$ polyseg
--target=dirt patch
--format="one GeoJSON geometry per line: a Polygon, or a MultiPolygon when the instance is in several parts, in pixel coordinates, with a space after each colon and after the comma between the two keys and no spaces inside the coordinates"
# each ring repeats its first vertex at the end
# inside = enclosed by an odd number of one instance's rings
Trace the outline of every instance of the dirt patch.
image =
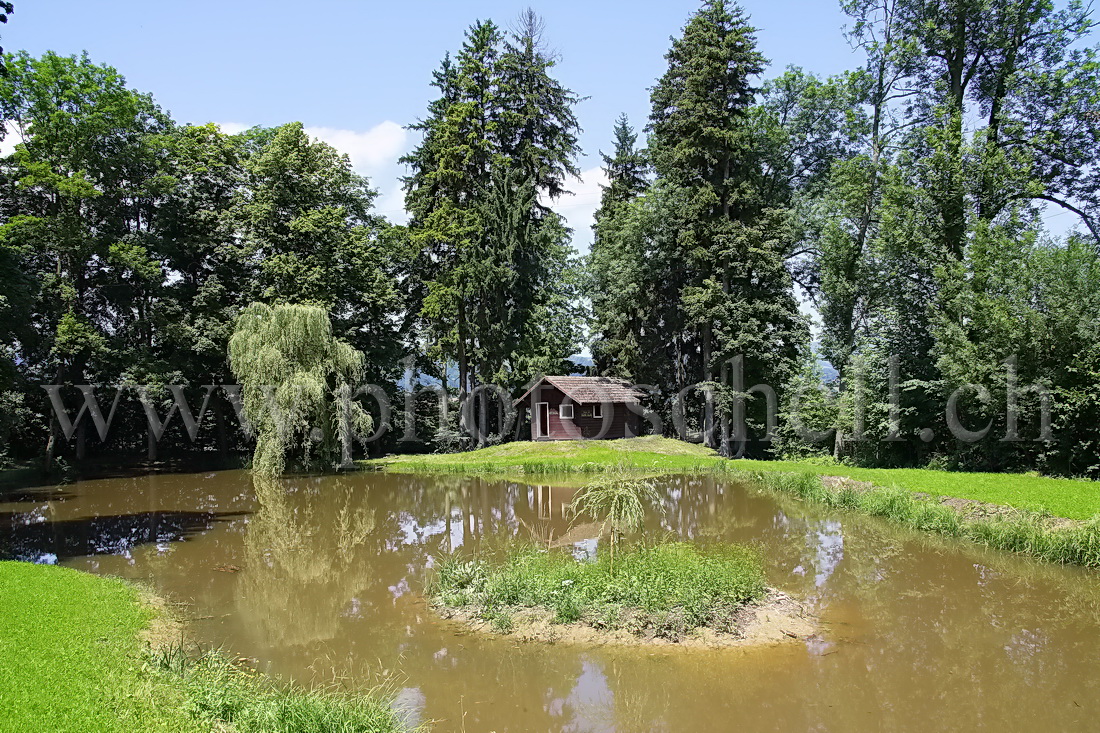
{"type": "Polygon", "coordinates": [[[836,476],[821,476],[820,479],[822,484],[827,488],[835,490],[850,489],[860,493],[865,493],[876,487],[870,482],[860,481],[846,477],[836,476]]]}
{"type": "Polygon", "coordinates": [[[183,618],[179,608],[147,588],[139,586],[139,599],[142,605],[153,611],[153,616],[147,627],[141,632],[140,637],[152,650],[160,650],[184,645],[188,636],[183,618]]]}
{"type": "Polygon", "coordinates": [[[707,628],[694,629],[678,639],[669,639],[650,632],[637,634],[625,629],[601,629],[582,622],[563,624],[553,622],[553,612],[544,609],[528,608],[508,609],[513,628],[503,632],[498,626],[481,618],[481,609],[476,607],[457,609],[436,606],[437,613],[466,629],[495,636],[506,636],[525,642],[558,643],[588,646],[620,645],[625,646],[658,646],[674,648],[715,648],[769,646],[807,639],[816,633],[818,624],[805,606],[787,594],[772,589],[763,600],[742,606],[735,614],[732,634],[707,628]]]}
{"type": "MultiPolygon", "coordinates": [[[[914,494],[917,498],[937,501],[942,505],[952,508],[968,521],[977,521],[985,519],[1010,518],[1020,516],[1021,510],[1008,506],[955,497],[935,497],[922,492],[914,494]]],[[[1084,521],[1051,516],[1043,518],[1042,524],[1049,529],[1057,530],[1070,529],[1083,525],[1084,521]]]]}

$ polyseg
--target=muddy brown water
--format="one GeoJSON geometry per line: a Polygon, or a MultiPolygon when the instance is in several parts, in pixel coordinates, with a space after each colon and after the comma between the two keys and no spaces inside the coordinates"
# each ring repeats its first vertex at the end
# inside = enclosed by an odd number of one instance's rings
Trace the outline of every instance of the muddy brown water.
{"type": "Polygon", "coordinates": [[[754,649],[698,650],[529,644],[471,634],[434,616],[422,598],[425,578],[435,560],[448,551],[495,552],[511,538],[563,538],[579,556],[593,551],[597,540],[563,516],[573,490],[544,479],[543,486],[468,478],[373,474],[293,479],[255,486],[245,471],[86,481],[54,491],[28,492],[0,505],[0,555],[67,566],[146,582],[182,606],[197,639],[253,660],[257,668],[298,681],[361,689],[385,686],[412,722],[433,721],[439,731],[774,731],[1100,730],[1100,573],[1047,565],[898,529],[880,520],[818,510],[763,490],[692,475],[662,479],[663,506],[649,518],[646,531],[694,541],[724,540],[759,544],[773,585],[805,600],[822,621],[819,638],[754,649]]]}

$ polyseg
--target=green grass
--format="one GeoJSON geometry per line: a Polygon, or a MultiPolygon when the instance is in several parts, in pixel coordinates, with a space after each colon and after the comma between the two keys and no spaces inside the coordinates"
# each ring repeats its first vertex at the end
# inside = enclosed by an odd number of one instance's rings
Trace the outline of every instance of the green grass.
{"type": "Polygon", "coordinates": [[[520,478],[525,475],[592,473],[615,469],[637,469],[670,472],[726,471],[793,472],[845,477],[889,488],[895,487],[936,496],[950,496],[1048,513],[1072,519],[1087,519],[1100,514],[1100,482],[1039,476],[1028,474],[950,472],[930,469],[872,469],[835,464],[823,465],[785,461],[723,460],[711,449],[677,440],[654,436],[640,438],[600,441],[514,442],[470,452],[453,454],[399,456],[360,462],[363,467],[407,473],[493,474],[520,478]]]}
{"type": "Polygon", "coordinates": [[[279,686],[272,680],[232,665],[215,653],[186,664],[175,654],[151,654],[139,635],[157,615],[154,610],[141,602],[137,588],[121,580],[99,577],[69,569],[12,562],[0,562],[0,732],[40,731],[85,733],[118,732],[190,733],[200,731],[347,733],[354,731],[386,732],[404,730],[389,706],[372,696],[351,697],[279,686]]]}
{"type": "Polygon", "coordinates": [[[392,708],[372,695],[347,695],[325,690],[302,690],[281,686],[267,676],[237,665],[220,652],[210,651],[196,658],[188,656],[181,647],[173,646],[152,654],[153,667],[164,674],[183,690],[189,715],[207,725],[206,730],[216,730],[228,722],[236,733],[296,733],[300,732],[381,733],[406,730],[392,708]]]}
{"type": "Polygon", "coordinates": [[[700,445],[654,436],[638,438],[600,441],[553,441],[541,442],[519,441],[463,453],[398,456],[359,462],[365,468],[381,468],[393,472],[421,473],[508,474],[542,474],[604,471],[610,468],[635,469],[651,469],[664,471],[689,470],[715,466],[724,462],[715,452],[700,445]]]}
{"type": "Polygon", "coordinates": [[[69,569],[3,561],[0,565],[0,712],[0,731],[70,731],[82,733],[106,731],[196,731],[204,729],[181,711],[183,695],[167,685],[159,684],[143,671],[142,646],[137,634],[153,619],[153,611],[139,604],[137,590],[122,581],[97,577],[69,569]]]}
{"type": "Polygon", "coordinates": [[[766,594],[762,563],[753,549],[733,545],[695,546],[676,542],[619,551],[614,574],[610,570],[609,556],[602,552],[594,561],[578,562],[569,553],[522,546],[498,562],[480,559],[449,558],[440,563],[428,593],[442,607],[473,610],[501,632],[511,631],[516,610],[534,608],[551,612],[557,623],[578,622],[601,629],[624,629],[634,633],[677,639],[694,629],[704,627],[727,632],[733,629],[738,608],[766,594]]]}
{"type": "Polygon", "coordinates": [[[817,475],[810,473],[784,473],[771,471],[745,474],[746,479],[770,489],[792,494],[805,501],[837,509],[858,511],[874,516],[882,517],[914,529],[975,542],[1000,550],[1018,553],[1051,562],[1100,568],[1100,517],[1066,527],[1052,522],[1049,514],[1023,510],[1018,510],[990,517],[969,517],[933,499],[917,497],[911,492],[899,487],[860,490],[850,487],[825,487],[817,475]]]}
{"type": "Polygon", "coordinates": [[[938,497],[955,497],[1035,511],[1044,511],[1060,517],[1085,520],[1100,514],[1100,482],[1087,480],[1044,477],[1030,474],[953,472],[928,469],[878,469],[853,467],[842,465],[821,465],[781,461],[737,460],[730,465],[738,470],[764,472],[789,472],[810,473],[823,476],[839,476],[872,483],[878,486],[925,493],[938,497]]]}

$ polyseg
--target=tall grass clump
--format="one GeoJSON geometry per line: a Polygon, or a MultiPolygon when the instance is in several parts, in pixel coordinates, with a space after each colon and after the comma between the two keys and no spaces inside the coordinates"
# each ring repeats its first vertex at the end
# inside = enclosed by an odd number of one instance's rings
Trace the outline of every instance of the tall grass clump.
{"type": "Polygon", "coordinates": [[[593,561],[578,561],[566,552],[547,550],[531,546],[518,549],[501,562],[453,557],[442,560],[428,589],[434,602],[446,608],[463,609],[490,622],[499,630],[511,630],[515,614],[524,609],[539,609],[550,613],[557,624],[578,622],[599,629],[624,629],[636,634],[675,639],[701,626],[729,633],[736,627],[738,609],[764,596],[767,592],[761,559],[753,549],[735,545],[696,546],[685,542],[621,548],[614,573],[609,553],[600,553],[593,561]]]}
{"type": "Polygon", "coordinates": [[[164,676],[184,693],[187,711],[192,717],[215,730],[230,730],[241,733],[388,733],[409,730],[391,706],[376,692],[363,695],[354,695],[316,689],[309,690],[282,686],[265,675],[237,666],[219,651],[209,651],[194,659],[179,646],[150,653],[149,666],[154,672],[164,676]]]}
{"type": "Polygon", "coordinates": [[[967,540],[996,549],[1025,555],[1050,562],[1100,568],[1100,516],[1084,522],[1055,523],[1047,513],[1005,508],[1003,513],[990,517],[982,516],[970,517],[931,498],[920,498],[901,488],[872,487],[857,489],[848,486],[826,487],[817,475],[809,473],[798,474],[754,472],[741,477],[764,487],[793,495],[805,501],[833,508],[852,510],[887,519],[913,529],[967,540]]]}

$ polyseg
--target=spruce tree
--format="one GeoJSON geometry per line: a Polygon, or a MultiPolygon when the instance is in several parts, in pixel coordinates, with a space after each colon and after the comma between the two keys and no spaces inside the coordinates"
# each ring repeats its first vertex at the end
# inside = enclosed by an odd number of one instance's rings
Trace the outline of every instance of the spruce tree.
{"type": "Polygon", "coordinates": [[[595,213],[593,245],[588,261],[589,282],[588,291],[592,311],[593,357],[598,372],[635,379],[642,377],[638,356],[641,350],[640,333],[646,314],[640,292],[644,276],[644,264],[630,246],[630,239],[622,234],[632,204],[644,193],[648,185],[648,164],[642,151],[637,148],[637,135],[624,114],[616,122],[613,132],[613,149],[610,155],[601,153],[604,164],[603,169],[607,182],[602,189],[600,206],[595,213]]]}
{"type": "MultiPolygon", "coordinates": [[[[742,356],[747,381],[776,385],[793,373],[794,360],[806,336],[797,308],[785,255],[790,243],[785,212],[769,206],[762,189],[760,143],[749,115],[755,99],[754,78],[763,71],[765,60],[757,50],[754,31],[739,8],[723,0],[708,0],[687,24],[667,55],[668,69],[653,89],[649,150],[658,178],[683,191],[682,227],[673,246],[680,271],[677,282],[684,314],[691,330],[684,358],[686,370],[720,392],[723,406],[737,399],[729,360],[742,356]]],[[[714,400],[706,399],[703,414],[704,442],[715,447],[714,400]]],[[[721,452],[730,454],[730,409],[722,409],[721,452]]]]}

